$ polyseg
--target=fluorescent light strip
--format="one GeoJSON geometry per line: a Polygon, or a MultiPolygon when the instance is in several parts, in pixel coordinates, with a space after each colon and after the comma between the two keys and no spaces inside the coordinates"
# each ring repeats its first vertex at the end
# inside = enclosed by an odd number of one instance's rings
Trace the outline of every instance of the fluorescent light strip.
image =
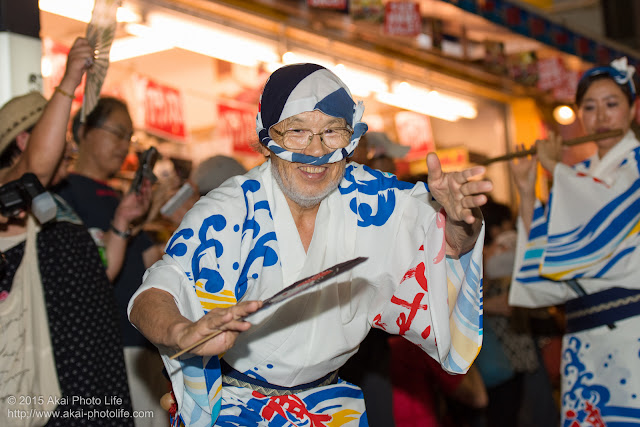
{"type": "Polygon", "coordinates": [[[345,83],[349,88],[353,95],[363,97],[367,97],[374,93],[386,92],[389,90],[389,86],[384,78],[376,74],[369,72],[358,70],[351,67],[348,67],[342,64],[338,64],[332,69],[345,83]]]}
{"type": "Polygon", "coordinates": [[[110,62],[116,62],[141,56],[168,50],[174,47],[173,45],[162,40],[157,40],[132,36],[130,37],[125,37],[114,40],[111,47],[110,54],[110,62]]]}
{"type": "Polygon", "coordinates": [[[449,121],[453,122],[458,120],[460,116],[446,109],[441,105],[433,105],[423,99],[417,98],[412,99],[405,96],[387,92],[375,94],[375,97],[378,101],[389,105],[408,110],[449,121]]]}
{"type": "MultiPolygon", "coordinates": [[[[268,64],[269,71],[273,71],[283,64],[306,62],[318,63],[332,70],[345,82],[355,96],[367,97],[373,94],[379,102],[450,121],[455,121],[462,117],[472,119],[477,117],[477,110],[471,102],[426,89],[412,86],[405,82],[393,84],[390,92],[387,79],[377,74],[359,70],[339,64],[326,57],[318,57],[298,52],[288,52],[282,56],[282,63],[273,44],[239,34],[228,28],[200,23],[159,12],[151,12],[147,18],[148,25],[128,24],[125,31],[134,36],[117,39],[113,42],[110,53],[110,60],[114,62],[171,49],[176,47],[241,65],[254,66],[261,62],[268,64]]],[[[95,0],[39,0],[39,8],[44,11],[87,23],[90,21],[95,0]]],[[[140,22],[140,16],[128,8],[120,7],[117,16],[118,22],[140,22]]]]}
{"type": "Polygon", "coordinates": [[[148,24],[158,36],[163,37],[170,34],[173,45],[180,48],[238,64],[250,66],[254,66],[262,62],[268,63],[278,61],[279,57],[276,52],[275,43],[271,43],[241,35],[234,34],[233,30],[223,27],[218,28],[212,25],[207,25],[185,20],[168,14],[151,12],[147,20],[148,24]]]}
{"type": "MultiPolygon", "coordinates": [[[[39,9],[43,11],[61,16],[86,23],[90,22],[91,17],[94,5],[94,0],[39,0],[39,9]]],[[[140,22],[140,16],[131,9],[124,7],[119,7],[117,13],[117,22],[140,22]]]]}

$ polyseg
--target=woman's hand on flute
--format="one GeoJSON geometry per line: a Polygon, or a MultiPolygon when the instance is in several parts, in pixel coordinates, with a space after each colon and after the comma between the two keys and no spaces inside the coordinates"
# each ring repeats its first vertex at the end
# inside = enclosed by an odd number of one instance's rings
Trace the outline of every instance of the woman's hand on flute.
{"type": "Polygon", "coordinates": [[[561,162],[563,150],[563,141],[561,136],[550,130],[549,134],[549,138],[545,140],[536,140],[536,150],[538,159],[544,168],[552,174],[557,163],[561,162]]]}
{"type": "MultiPolygon", "coordinates": [[[[512,159],[509,163],[509,167],[514,180],[514,182],[521,196],[526,195],[530,193],[535,195],[535,189],[537,166],[537,155],[529,155],[529,156],[512,159]]],[[[519,144],[515,148],[520,151],[526,150],[523,144],[519,144]]]]}
{"type": "MultiPolygon", "coordinates": [[[[536,198],[535,192],[535,188],[537,173],[537,155],[529,155],[522,157],[512,159],[509,164],[512,175],[520,196],[520,200],[518,212],[523,222],[524,229],[527,234],[530,230],[536,198]]],[[[524,151],[524,145],[520,145],[515,148],[524,151]]]]}

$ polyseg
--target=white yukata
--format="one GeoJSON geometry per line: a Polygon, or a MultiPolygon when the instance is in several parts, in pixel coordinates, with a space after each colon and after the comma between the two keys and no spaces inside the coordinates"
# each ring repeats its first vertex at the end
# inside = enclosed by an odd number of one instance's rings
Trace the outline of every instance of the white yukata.
{"type": "Polygon", "coordinates": [[[567,303],[567,331],[563,339],[562,362],[562,427],[595,426],[640,426],[640,252],[637,248],[640,244],[640,143],[630,130],[601,160],[596,155],[572,168],[562,164],[557,164],[549,205],[545,209],[538,201],[529,236],[520,229],[517,261],[509,299],[511,306],[540,307],[567,303]]]}
{"type": "MultiPolygon", "coordinates": [[[[287,388],[311,382],[338,369],[354,354],[372,326],[401,335],[417,344],[451,373],[465,373],[480,349],[482,333],[482,297],[481,276],[483,232],[473,250],[456,260],[445,256],[444,212],[431,196],[423,182],[415,185],[398,181],[395,177],[351,162],[338,189],[321,202],[312,241],[306,254],[284,196],[272,177],[270,160],[242,176],[234,177],[204,197],[191,209],[166,247],[166,255],[146,272],[143,284],[134,297],[148,288],[159,288],[173,295],[182,314],[194,322],[215,307],[228,307],[242,300],[264,300],[296,281],[344,261],[363,255],[369,259],[354,269],[300,295],[251,316],[252,328],[240,334],[233,348],[221,357],[233,368],[252,378],[287,388]]],[[[358,387],[343,381],[284,396],[266,396],[249,388],[222,385],[219,358],[185,355],[170,361],[171,351],[160,349],[172,382],[182,421],[189,426],[367,426],[363,395],[358,387]]]]}

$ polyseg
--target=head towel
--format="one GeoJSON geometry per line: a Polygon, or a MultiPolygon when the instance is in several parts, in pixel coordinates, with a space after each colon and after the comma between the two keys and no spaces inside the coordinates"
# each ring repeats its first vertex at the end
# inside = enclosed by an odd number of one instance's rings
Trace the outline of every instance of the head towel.
{"type": "Polygon", "coordinates": [[[361,121],[364,110],[362,101],[355,103],[348,88],[334,73],[319,65],[307,63],[285,66],[275,71],[267,80],[260,99],[259,109],[256,121],[256,129],[260,143],[280,158],[286,161],[317,165],[337,162],[350,156],[355,149],[361,136],[367,131],[367,124],[361,121]],[[310,156],[297,152],[288,151],[273,141],[269,135],[269,129],[274,125],[285,119],[301,113],[318,110],[332,117],[344,118],[354,131],[349,144],[344,148],[336,150],[321,157],[310,156]]]}

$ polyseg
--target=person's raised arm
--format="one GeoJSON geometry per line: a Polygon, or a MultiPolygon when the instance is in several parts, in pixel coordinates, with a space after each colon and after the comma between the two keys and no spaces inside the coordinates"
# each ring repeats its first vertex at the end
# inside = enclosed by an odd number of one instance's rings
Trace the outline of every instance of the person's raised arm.
{"type": "Polygon", "coordinates": [[[435,153],[431,153],[427,156],[428,176],[428,183],[429,189],[433,196],[444,209],[446,213],[445,235],[447,247],[447,254],[451,256],[458,256],[467,252],[473,248],[482,226],[482,215],[479,207],[487,202],[487,197],[484,193],[492,192],[493,184],[488,179],[481,179],[486,170],[481,165],[459,172],[446,173],[442,171],[440,161],[435,153]]]}
{"type": "Polygon", "coordinates": [[[530,157],[515,159],[510,162],[509,167],[516,187],[519,195],[519,206],[518,213],[524,226],[524,232],[528,235],[530,231],[535,205],[536,198],[535,191],[535,187],[537,171],[537,160],[535,156],[530,157]]]}
{"type": "MultiPolygon", "coordinates": [[[[106,272],[109,280],[113,282],[120,272],[122,268],[126,254],[129,236],[131,232],[132,226],[148,212],[152,196],[152,186],[150,181],[145,179],[139,194],[134,192],[125,194],[118,206],[112,219],[111,225],[110,229],[105,232],[104,239],[107,261],[107,265],[106,272]]],[[[149,264],[145,258],[145,267],[149,268],[151,264],[159,259],[160,255],[149,264]]]]}
{"type": "Polygon", "coordinates": [[[191,350],[191,354],[206,355],[214,355],[222,353],[230,349],[233,345],[239,333],[250,329],[251,323],[238,319],[256,311],[263,304],[259,301],[251,301],[241,302],[234,306],[226,308],[214,308],[196,322],[192,322],[181,314],[171,294],[159,289],[151,288],[139,294],[134,301],[130,313],[130,321],[147,339],[156,345],[170,348],[178,351],[188,347],[216,331],[222,330],[223,332],[201,345],[191,350]]]}
{"type": "Polygon", "coordinates": [[[33,172],[45,187],[49,185],[65,152],[66,142],[66,134],[74,92],[80,83],[85,72],[93,63],[93,49],[85,38],[77,38],[74,43],[68,55],[65,73],[59,85],[48,102],[40,118],[34,127],[26,147],[19,159],[1,178],[5,182],[17,179],[27,172],[33,172]]]}
{"type": "MultiPolygon", "coordinates": [[[[546,140],[536,140],[536,156],[532,156],[511,160],[509,167],[520,197],[518,214],[521,218],[527,234],[530,232],[534,209],[536,200],[535,189],[537,173],[537,161],[549,172],[553,173],[557,164],[561,162],[563,147],[561,137],[553,132],[549,132],[549,138],[546,140]]],[[[518,149],[524,149],[523,145],[518,149]]]]}

